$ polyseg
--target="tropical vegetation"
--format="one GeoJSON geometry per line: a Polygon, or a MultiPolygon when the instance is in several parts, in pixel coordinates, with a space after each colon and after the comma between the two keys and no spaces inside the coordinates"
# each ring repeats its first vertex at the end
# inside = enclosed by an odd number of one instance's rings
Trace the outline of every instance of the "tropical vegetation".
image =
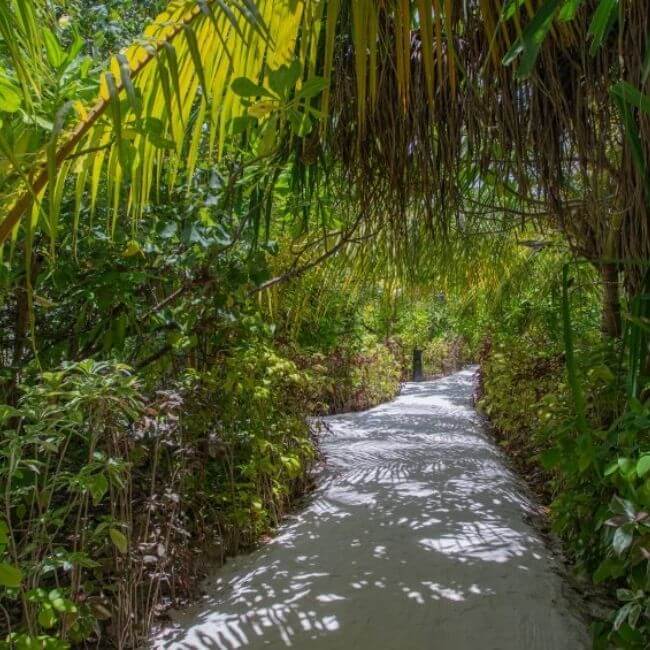
{"type": "Polygon", "coordinates": [[[311,485],[310,470],[318,460],[318,431],[310,416],[369,407],[394,396],[410,374],[414,349],[423,353],[425,376],[438,376],[473,361],[481,364],[480,404],[497,437],[550,508],[550,521],[582,582],[599,585],[612,604],[593,626],[595,647],[646,648],[650,642],[650,273],[650,89],[650,7],[645,0],[381,0],[112,0],[104,4],[75,0],[0,0],[0,494],[0,646],[10,648],[137,647],[165,609],[193,598],[207,556],[218,562],[267,536],[311,485]]]}

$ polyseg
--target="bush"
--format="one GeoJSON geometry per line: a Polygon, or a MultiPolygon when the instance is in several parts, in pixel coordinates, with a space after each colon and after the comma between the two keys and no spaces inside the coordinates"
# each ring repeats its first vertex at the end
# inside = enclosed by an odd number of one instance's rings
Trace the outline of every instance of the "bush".
{"type": "Polygon", "coordinates": [[[393,399],[399,392],[401,387],[402,366],[399,356],[399,347],[395,345],[375,344],[366,348],[361,352],[346,348],[341,348],[331,351],[327,355],[319,352],[297,355],[297,363],[312,375],[316,391],[312,405],[316,413],[336,413],[364,410],[393,399]]]}
{"type": "Polygon", "coordinates": [[[157,610],[189,596],[205,562],[196,562],[208,550],[222,557],[252,543],[276,524],[294,497],[304,489],[315,450],[304,414],[309,379],[266,345],[255,342],[236,351],[206,373],[189,372],[176,387],[145,398],[129,369],[121,364],[86,361],[39,375],[31,385],[26,385],[17,407],[1,407],[0,471],[4,487],[4,518],[0,520],[0,599],[8,618],[3,647],[59,649],[87,641],[128,648],[140,644],[157,610]]]}
{"type": "Polygon", "coordinates": [[[503,328],[485,343],[482,354],[482,397],[480,405],[490,418],[500,442],[519,463],[540,494],[550,501],[551,523],[579,574],[603,587],[618,603],[607,620],[594,624],[595,648],[647,648],[650,640],[650,442],[650,406],[642,390],[633,395],[630,378],[640,371],[633,364],[635,321],[631,320],[625,341],[603,340],[593,308],[594,298],[577,285],[572,306],[567,299],[567,277],[562,308],[568,316],[563,333],[553,328],[547,303],[540,306],[541,315],[529,304],[526,324],[515,333],[503,328]]]}
{"type": "Polygon", "coordinates": [[[474,360],[468,344],[464,338],[459,336],[451,336],[447,335],[438,337],[426,343],[423,347],[423,367],[425,376],[432,378],[445,375],[460,370],[474,360]]]}

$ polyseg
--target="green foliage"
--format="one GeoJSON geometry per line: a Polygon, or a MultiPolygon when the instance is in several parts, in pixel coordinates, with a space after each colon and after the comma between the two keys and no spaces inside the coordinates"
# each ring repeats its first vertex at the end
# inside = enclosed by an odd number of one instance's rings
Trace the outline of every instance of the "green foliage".
{"type": "Polygon", "coordinates": [[[208,460],[197,475],[189,478],[185,488],[196,500],[193,517],[208,531],[220,530],[222,552],[235,552],[241,547],[249,547],[278,523],[287,506],[302,492],[315,451],[305,416],[314,390],[308,376],[299,370],[293,362],[279,355],[261,336],[242,341],[223,363],[204,373],[187,372],[183,380],[185,390],[192,394],[192,407],[185,416],[188,435],[207,446],[208,460]],[[212,523],[215,516],[219,516],[218,527],[212,523]]]}
{"type": "Polygon", "coordinates": [[[459,335],[452,330],[425,343],[423,347],[423,372],[426,377],[438,377],[459,370],[475,361],[476,357],[465,338],[459,335]]]}
{"type": "Polygon", "coordinates": [[[225,555],[256,544],[308,486],[308,470],[316,454],[307,415],[367,408],[393,397],[409,374],[413,349],[423,350],[425,375],[444,374],[482,355],[485,408],[506,449],[553,494],[552,520],[580,570],[617,592],[621,607],[599,631],[599,640],[620,647],[646,647],[650,624],[649,544],[648,277],[643,282],[646,205],[637,185],[647,184],[648,53],[630,52],[613,42],[642,42],[643,2],[559,0],[468,3],[459,15],[453,2],[434,12],[422,1],[378,9],[375,2],[193,2],[8,0],[0,4],[0,162],[3,256],[0,261],[0,474],[6,487],[0,529],[0,596],[8,628],[2,632],[4,646],[62,648],[77,644],[138,646],[156,610],[190,594],[199,553],[225,555]],[[619,267],[627,292],[625,340],[603,343],[598,329],[602,303],[596,266],[602,259],[619,267]],[[103,58],[116,53],[93,112],[103,58]],[[548,130],[526,129],[540,110],[553,115],[548,130]],[[137,37],[148,15],[168,9],[142,39],[137,37]],[[591,260],[576,264],[568,246],[591,260]],[[513,76],[499,64],[518,64],[513,76]],[[608,113],[611,98],[620,115],[608,113]]]}
{"type": "MultiPolygon", "coordinates": [[[[115,585],[104,585],[104,579],[127,569],[121,556],[127,553],[127,537],[133,530],[130,499],[133,451],[128,431],[143,411],[143,403],[135,379],[123,365],[86,361],[56,371],[43,373],[36,384],[25,387],[17,407],[3,406],[0,452],[0,471],[4,487],[4,520],[1,528],[3,605],[7,611],[21,611],[24,630],[15,629],[7,639],[18,647],[28,647],[28,638],[36,644],[36,636],[47,647],[68,647],[69,642],[81,642],[94,634],[96,617],[93,608],[103,606],[115,585]]],[[[112,594],[115,618],[120,607],[127,607],[120,590],[112,594]]]]}
{"type": "Polygon", "coordinates": [[[399,346],[389,342],[361,345],[357,342],[353,347],[343,345],[329,350],[327,354],[319,352],[298,356],[299,362],[312,370],[317,391],[317,410],[327,413],[334,413],[364,410],[394,398],[399,392],[403,374],[399,346]]]}
{"type": "Polygon", "coordinates": [[[110,54],[129,44],[141,35],[144,26],[164,8],[166,3],[160,0],[110,0],[106,2],[97,3],[84,0],[66,0],[57,4],[57,20],[60,28],[65,32],[73,28],[77,30],[84,39],[87,52],[96,59],[106,60],[110,54]]]}
{"type": "Polygon", "coordinates": [[[227,554],[249,546],[278,523],[285,509],[302,490],[315,451],[304,415],[311,392],[309,378],[271,348],[260,321],[248,328],[253,333],[220,362],[204,372],[187,371],[180,384],[145,400],[135,377],[123,365],[86,361],[42,374],[23,390],[17,407],[4,406],[0,458],[6,517],[0,527],[0,580],[2,605],[16,623],[6,642],[21,647],[29,643],[51,644],[42,647],[62,647],[103,637],[107,623],[122,630],[122,635],[135,645],[149,627],[152,609],[162,595],[187,593],[189,578],[197,573],[192,560],[197,551],[227,554]],[[192,396],[184,407],[184,395],[192,396]]]}
{"type": "MultiPolygon", "coordinates": [[[[645,648],[650,637],[650,562],[650,524],[647,513],[650,508],[650,412],[643,387],[641,399],[628,397],[628,373],[639,373],[639,362],[633,358],[643,353],[637,343],[628,349],[635,354],[623,354],[619,343],[601,339],[596,310],[600,300],[590,290],[588,269],[572,266],[569,271],[559,258],[554,266],[536,265],[533,285],[544,286],[554,277],[562,282],[562,296],[554,301],[563,323],[552,328],[544,315],[544,304],[532,303],[533,318],[527,319],[528,325],[515,335],[502,326],[494,330],[492,341],[483,351],[483,394],[481,406],[490,417],[503,445],[534,480],[537,489],[551,499],[552,525],[563,541],[578,570],[600,584],[604,584],[619,599],[619,606],[608,621],[595,625],[596,647],[645,648]]],[[[629,319],[626,344],[637,342],[638,320],[629,319]]],[[[511,301],[503,306],[507,314],[517,310],[517,302],[511,301]]]]}
{"type": "Polygon", "coordinates": [[[319,388],[320,409],[330,413],[369,408],[394,397],[399,391],[401,381],[412,379],[412,351],[417,348],[424,350],[424,375],[431,377],[449,373],[470,363],[475,357],[459,324],[462,318],[445,300],[442,294],[424,288],[420,293],[407,291],[405,286],[386,283],[381,279],[358,282],[348,268],[333,260],[329,265],[311,271],[278,289],[268,315],[275,320],[277,339],[287,345],[287,353],[295,358],[301,367],[312,371],[319,388]]]}

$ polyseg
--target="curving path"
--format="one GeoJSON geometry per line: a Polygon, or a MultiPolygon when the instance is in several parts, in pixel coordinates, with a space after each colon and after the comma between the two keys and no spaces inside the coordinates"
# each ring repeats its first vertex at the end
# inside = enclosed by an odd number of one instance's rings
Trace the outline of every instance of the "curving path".
{"type": "Polygon", "coordinates": [[[285,648],[331,650],[578,650],[589,647],[585,625],[573,612],[568,591],[555,569],[556,563],[535,530],[524,522],[529,505],[515,476],[506,468],[501,454],[484,434],[480,419],[471,406],[474,368],[440,380],[406,385],[399,399],[369,411],[326,418],[331,431],[322,437],[328,463],[324,480],[305,510],[290,519],[272,542],[251,554],[232,561],[206,582],[207,597],[192,608],[174,615],[174,625],[160,633],[152,645],[157,648],[186,649],[285,648]]]}

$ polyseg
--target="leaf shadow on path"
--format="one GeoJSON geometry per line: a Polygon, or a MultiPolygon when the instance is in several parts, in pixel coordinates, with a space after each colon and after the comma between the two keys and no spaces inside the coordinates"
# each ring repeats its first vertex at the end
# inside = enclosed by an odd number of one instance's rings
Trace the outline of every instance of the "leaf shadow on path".
{"type": "Polygon", "coordinates": [[[290,518],[273,541],[249,555],[234,559],[205,583],[206,598],[188,610],[175,613],[173,626],[164,630],[153,640],[153,647],[186,650],[253,648],[309,648],[333,650],[476,650],[576,650],[589,647],[585,625],[573,611],[570,594],[554,567],[558,566],[539,535],[524,521],[530,506],[519,483],[505,465],[501,453],[485,435],[481,421],[471,405],[475,369],[469,369],[440,380],[406,385],[399,399],[369,411],[326,418],[331,433],[322,438],[328,462],[324,480],[302,512],[290,518]]]}

